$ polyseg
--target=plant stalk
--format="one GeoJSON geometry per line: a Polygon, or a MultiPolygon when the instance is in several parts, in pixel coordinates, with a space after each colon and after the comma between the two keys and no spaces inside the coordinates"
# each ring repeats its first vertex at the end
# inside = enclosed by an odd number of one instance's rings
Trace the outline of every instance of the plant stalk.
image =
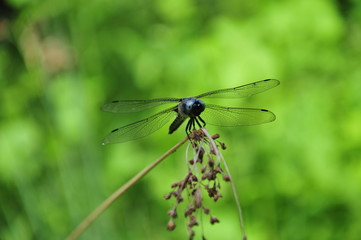
{"type": "Polygon", "coordinates": [[[145,168],[117,190],[100,205],[87,217],[76,227],[66,239],[67,240],[73,240],[79,237],[101,213],[102,213],[118,198],[128,189],[143,177],[168,156],[174,152],[188,140],[188,136],[182,140],[156,160],[151,164],[145,168]]]}

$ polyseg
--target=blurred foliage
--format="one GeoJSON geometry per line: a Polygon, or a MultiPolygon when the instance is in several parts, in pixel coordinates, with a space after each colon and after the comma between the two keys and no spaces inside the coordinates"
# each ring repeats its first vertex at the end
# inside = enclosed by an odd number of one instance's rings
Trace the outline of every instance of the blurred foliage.
{"type": "MultiPolygon", "coordinates": [[[[111,130],[146,116],[141,114],[113,115],[99,111],[100,104],[117,99],[144,99],[162,97],[184,97],[220,88],[232,87],[268,78],[276,78],[282,81],[279,87],[241,102],[230,100],[228,105],[268,108],[277,114],[276,122],[259,126],[234,128],[217,128],[209,126],[211,133],[219,132],[228,149],[224,152],[240,194],[249,240],[268,239],[359,239],[361,234],[361,109],[361,2],[356,0],[283,1],[208,1],[200,0],[146,1],[142,0],[126,1],[95,0],[91,1],[7,0],[0,3],[0,239],[62,239],[86,216],[118,187],[185,136],[183,130],[168,136],[167,127],[141,140],[101,147],[102,138],[111,130]]],[[[181,216],[173,233],[165,229],[169,217],[165,214],[172,204],[161,197],[170,190],[170,184],[181,179],[186,173],[183,147],[111,206],[79,239],[187,239],[187,234],[181,216]]],[[[211,227],[206,220],[203,228],[208,239],[237,239],[240,235],[234,202],[229,184],[223,183],[223,200],[208,205],[221,222],[211,227]]]]}

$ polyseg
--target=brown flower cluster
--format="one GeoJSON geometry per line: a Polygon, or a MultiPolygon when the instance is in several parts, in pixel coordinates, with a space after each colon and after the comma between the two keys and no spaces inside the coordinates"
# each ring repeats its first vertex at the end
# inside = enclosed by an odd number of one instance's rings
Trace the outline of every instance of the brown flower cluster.
{"type": "MultiPolygon", "coordinates": [[[[182,195],[184,191],[189,200],[188,205],[184,212],[184,217],[188,218],[188,231],[190,240],[194,238],[195,234],[194,227],[199,225],[199,220],[197,217],[204,215],[202,214],[209,216],[209,220],[211,224],[220,223],[217,217],[210,215],[210,209],[204,206],[203,201],[203,193],[207,193],[208,197],[216,201],[223,196],[220,192],[220,178],[227,182],[231,180],[229,176],[224,173],[220,165],[220,161],[217,155],[217,150],[212,147],[213,146],[207,138],[203,135],[201,131],[193,132],[192,142],[192,146],[195,153],[193,159],[187,161],[188,165],[188,171],[185,177],[180,181],[172,184],[172,191],[163,197],[167,199],[175,198],[176,202],[174,207],[170,210],[168,212],[170,219],[166,228],[171,231],[176,228],[175,219],[178,216],[177,211],[177,207],[184,199],[182,195]]],[[[217,142],[217,146],[225,150],[225,145],[223,143],[217,142]]],[[[219,138],[219,134],[212,136],[213,140],[219,138]]],[[[203,235],[201,239],[206,239],[203,235]]]]}

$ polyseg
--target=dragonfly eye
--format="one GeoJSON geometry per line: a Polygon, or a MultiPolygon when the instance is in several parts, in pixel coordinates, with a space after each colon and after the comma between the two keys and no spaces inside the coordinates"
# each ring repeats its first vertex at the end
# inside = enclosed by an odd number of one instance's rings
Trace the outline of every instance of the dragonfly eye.
{"type": "Polygon", "coordinates": [[[181,111],[187,115],[192,111],[193,106],[195,102],[195,99],[191,98],[187,98],[183,100],[181,106],[181,111]]]}
{"type": "Polygon", "coordinates": [[[199,116],[205,109],[205,103],[201,100],[197,99],[193,104],[190,113],[193,116],[199,116]]]}

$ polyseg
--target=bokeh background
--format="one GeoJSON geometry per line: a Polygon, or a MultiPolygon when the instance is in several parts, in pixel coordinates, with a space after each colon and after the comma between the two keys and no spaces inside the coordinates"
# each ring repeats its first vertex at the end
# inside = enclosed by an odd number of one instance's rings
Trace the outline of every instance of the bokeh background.
{"type": "MultiPolygon", "coordinates": [[[[272,110],[278,117],[273,123],[250,127],[225,128],[207,127],[211,133],[219,133],[228,147],[223,153],[231,169],[241,200],[248,237],[253,240],[276,239],[360,239],[361,229],[361,2],[357,0],[208,1],[198,0],[145,1],[103,0],[52,1],[9,0],[0,2],[0,239],[64,239],[80,221],[122,184],[184,137],[184,130],[168,136],[166,127],[143,139],[114,145],[101,146],[102,139],[113,129],[148,116],[153,112],[119,115],[101,112],[99,107],[107,101],[125,99],[146,99],[162,97],[185,97],[216,89],[232,87],[269,78],[279,79],[282,83],[278,87],[248,99],[221,102],[230,106],[260,107],[272,110]]],[[[163,196],[169,192],[171,183],[181,180],[186,173],[184,146],[117,200],[79,239],[187,239],[186,223],[180,211],[175,232],[167,232],[168,212],[175,200],[164,201],[163,196]]],[[[203,226],[207,239],[240,239],[241,234],[230,184],[222,183],[223,197],[218,203],[205,201],[221,222],[211,227],[206,217],[203,226]]],[[[200,226],[195,238],[200,239],[200,226]]]]}

